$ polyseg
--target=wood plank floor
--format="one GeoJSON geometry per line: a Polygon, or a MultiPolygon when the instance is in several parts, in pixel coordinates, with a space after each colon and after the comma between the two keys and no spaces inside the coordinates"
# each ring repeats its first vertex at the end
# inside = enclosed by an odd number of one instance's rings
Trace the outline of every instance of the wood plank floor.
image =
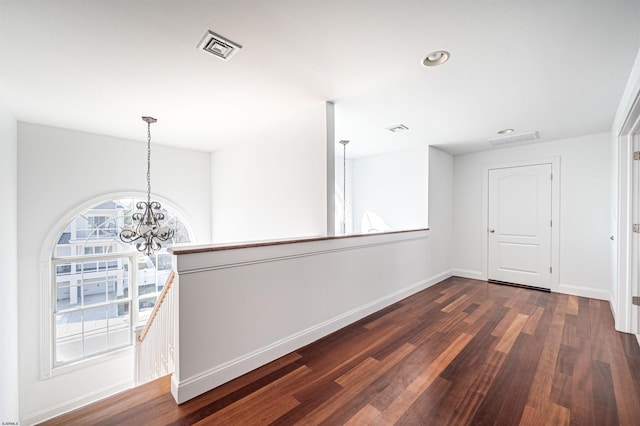
{"type": "Polygon", "coordinates": [[[48,425],[90,424],[95,425],[291,425],[296,424],[309,425],[392,425],[564,425],[640,425],[640,349],[634,336],[615,332],[608,302],[505,286],[454,277],[410,297],[297,351],[177,407],[169,392],[169,377],[161,379],[51,420],[48,425]]]}

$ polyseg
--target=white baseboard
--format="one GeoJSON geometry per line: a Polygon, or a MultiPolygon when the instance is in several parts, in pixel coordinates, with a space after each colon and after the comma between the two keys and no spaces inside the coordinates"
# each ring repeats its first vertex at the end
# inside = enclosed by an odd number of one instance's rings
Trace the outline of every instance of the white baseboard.
{"type": "Polygon", "coordinates": [[[610,295],[608,291],[573,285],[560,283],[558,292],[560,293],[573,295],[608,301],[610,300],[610,295]]]}
{"type": "Polygon", "coordinates": [[[614,319],[614,323],[617,319],[617,312],[615,306],[615,302],[614,304],[612,300],[609,300],[609,305],[614,319]]]}
{"type": "Polygon", "coordinates": [[[35,413],[20,421],[20,426],[27,426],[34,425],[76,409],[113,395],[128,389],[132,388],[134,384],[133,380],[112,385],[83,396],[59,404],[41,411],[35,413]]]}
{"type": "Polygon", "coordinates": [[[394,303],[440,282],[452,276],[452,270],[447,270],[437,275],[404,288],[378,299],[308,328],[293,335],[223,364],[177,383],[175,374],[171,377],[171,392],[178,404],[182,403],[257,368],[281,357],[361,319],[394,303]]]}
{"type": "Polygon", "coordinates": [[[485,280],[482,273],[477,271],[460,269],[453,269],[452,272],[452,276],[457,276],[459,277],[479,280],[485,280]]]}

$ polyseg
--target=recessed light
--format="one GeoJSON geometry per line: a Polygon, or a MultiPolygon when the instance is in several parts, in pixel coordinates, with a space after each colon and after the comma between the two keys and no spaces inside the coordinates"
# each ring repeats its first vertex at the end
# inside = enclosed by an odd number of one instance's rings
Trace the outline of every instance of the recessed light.
{"type": "Polygon", "coordinates": [[[422,62],[423,66],[437,66],[447,62],[450,57],[450,53],[447,51],[441,50],[439,51],[435,51],[430,53],[424,58],[422,62]]]}
{"type": "Polygon", "coordinates": [[[496,132],[499,134],[508,134],[514,132],[514,129],[510,128],[506,128],[496,132]]]}

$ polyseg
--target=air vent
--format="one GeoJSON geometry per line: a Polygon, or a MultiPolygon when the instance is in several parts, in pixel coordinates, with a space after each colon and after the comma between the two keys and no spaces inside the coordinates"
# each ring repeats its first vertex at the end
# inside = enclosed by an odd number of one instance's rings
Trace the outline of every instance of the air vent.
{"type": "Polygon", "coordinates": [[[209,30],[205,34],[199,43],[197,47],[206,52],[210,53],[223,60],[227,61],[240,50],[242,46],[227,39],[209,30]]]}
{"type": "Polygon", "coordinates": [[[400,132],[408,130],[408,127],[402,124],[398,124],[398,125],[393,126],[386,129],[394,133],[400,132]]]}
{"type": "Polygon", "coordinates": [[[513,135],[503,136],[490,139],[489,140],[490,143],[495,146],[501,146],[520,143],[528,142],[538,140],[540,139],[540,134],[536,131],[537,132],[519,134],[513,135]]]}

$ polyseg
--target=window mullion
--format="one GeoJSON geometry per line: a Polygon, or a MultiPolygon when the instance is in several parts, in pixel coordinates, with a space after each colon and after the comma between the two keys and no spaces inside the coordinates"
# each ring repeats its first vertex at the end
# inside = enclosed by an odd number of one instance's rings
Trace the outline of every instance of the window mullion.
{"type": "Polygon", "coordinates": [[[139,320],[139,315],[138,310],[139,306],[138,295],[138,269],[137,260],[138,252],[132,252],[129,256],[129,263],[130,261],[129,270],[130,274],[129,279],[129,285],[131,289],[131,314],[132,330],[134,330],[136,325],[139,320]]]}

